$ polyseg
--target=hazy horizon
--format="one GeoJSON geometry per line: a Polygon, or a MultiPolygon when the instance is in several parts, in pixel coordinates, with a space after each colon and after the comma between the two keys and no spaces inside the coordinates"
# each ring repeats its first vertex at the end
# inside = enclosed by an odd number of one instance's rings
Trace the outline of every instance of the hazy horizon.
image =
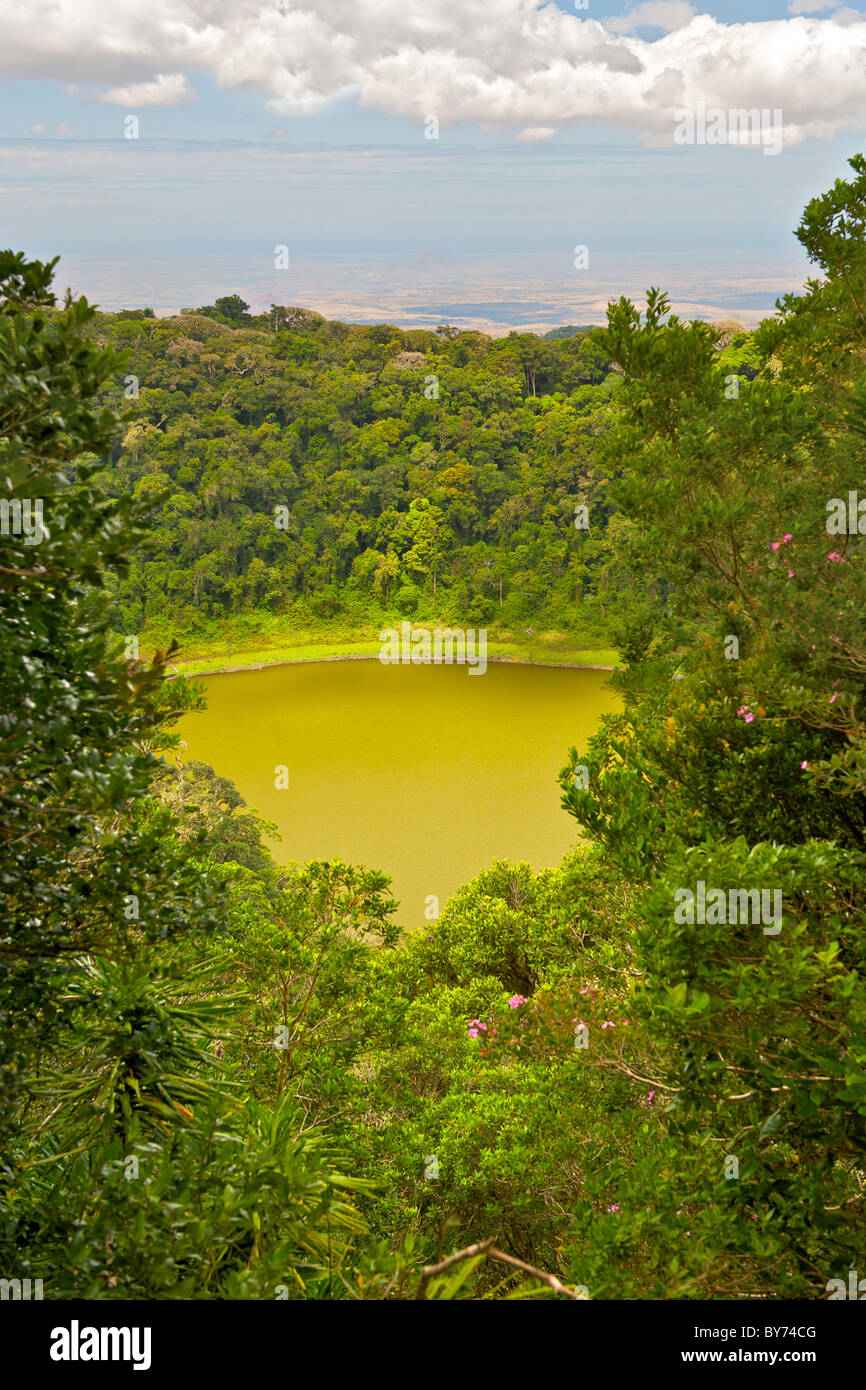
{"type": "Polygon", "coordinates": [[[444,323],[497,336],[513,331],[543,332],[570,324],[604,323],[606,304],[623,294],[642,305],[646,290],[656,284],[668,293],[674,311],[684,317],[715,319],[734,318],[750,328],[772,313],[775,299],[801,287],[809,269],[804,256],[782,265],[773,257],[731,257],[708,272],[702,257],[674,257],[660,253],[635,258],[624,253],[596,253],[587,269],[576,273],[568,256],[538,253],[485,257],[428,252],[409,256],[295,257],[287,273],[263,265],[260,253],[249,251],[202,254],[176,253],[136,257],[74,254],[62,257],[55,275],[55,291],[83,293],[104,311],[151,308],[159,318],[213,302],[219,296],[238,292],[256,314],[276,303],[298,305],[333,319],[362,324],[388,322],[402,328],[432,328],[444,323]]]}

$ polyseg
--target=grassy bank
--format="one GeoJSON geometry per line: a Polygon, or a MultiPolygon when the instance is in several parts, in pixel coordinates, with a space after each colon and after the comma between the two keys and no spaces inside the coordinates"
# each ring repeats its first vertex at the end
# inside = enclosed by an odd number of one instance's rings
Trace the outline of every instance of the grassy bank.
{"type": "MultiPolygon", "coordinates": [[[[263,643],[261,636],[211,639],[198,637],[183,641],[175,669],[186,675],[202,675],[257,668],[268,665],[313,661],[377,658],[381,647],[377,629],[288,630],[263,643]]],[[[618,653],[611,648],[592,646],[586,638],[554,631],[526,634],[488,629],[487,659],[552,665],[611,668],[618,663],[618,653]]],[[[143,651],[153,650],[157,642],[142,642],[143,651]]]]}

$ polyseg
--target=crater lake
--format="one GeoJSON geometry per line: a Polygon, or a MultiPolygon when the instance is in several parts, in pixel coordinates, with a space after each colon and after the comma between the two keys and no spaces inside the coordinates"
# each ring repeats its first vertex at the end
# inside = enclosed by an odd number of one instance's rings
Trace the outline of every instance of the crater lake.
{"type": "Polygon", "coordinates": [[[578,823],[561,808],[557,776],[572,744],[581,750],[605,713],[620,708],[605,671],[491,662],[483,676],[471,676],[466,665],[385,666],[375,659],[288,664],[205,677],[208,709],[180,720],[182,761],[202,761],[233,781],[249,807],[277,825],[282,840],[269,843],[279,863],[335,858],[388,873],[400,906],[395,919],[407,928],[421,927],[435,897],[441,910],[456,889],[498,859],[527,862],[536,869],[554,866],[578,838],[578,823]]]}

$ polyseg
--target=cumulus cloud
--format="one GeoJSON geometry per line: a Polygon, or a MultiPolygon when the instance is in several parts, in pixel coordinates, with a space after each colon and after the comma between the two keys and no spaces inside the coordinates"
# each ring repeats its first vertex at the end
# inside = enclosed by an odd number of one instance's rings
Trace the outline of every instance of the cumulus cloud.
{"type": "Polygon", "coordinates": [[[108,7],[100,0],[0,0],[0,75],[92,84],[104,89],[99,99],[126,106],[179,105],[190,99],[196,74],[211,74],[221,88],[258,90],[274,112],[283,117],[316,113],[338,97],[353,96],[364,106],[422,123],[434,114],[443,129],[463,121],[517,133],[523,141],[542,140],[575,121],[607,122],[634,131],[653,143],[672,138],[675,107],[781,108],[787,143],[863,129],[866,106],[866,18],[848,9],[825,18],[797,14],[785,19],[725,25],[682,0],[644,0],[618,19],[587,19],[542,0],[277,0],[116,0],[108,7]],[[664,31],[650,41],[633,31],[646,25],[664,31]]]}
{"type": "Polygon", "coordinates": [[[122,87],[114,87],[100,94],[100,101],[110,104],[127,107],[161,107],[174,108],[188,105],[196,99],[196,93],[183,73],[160,74],[154,80],[130,84],[122,87]]]}
{"type": "Polygon", "coordinates": [[[788,11],[793,15],[807,14],[833,8],[837,5],[837,0],[788,0],[788,11]]]}
{"type": "Polygon", "coordinates": [[[516,137],[519,141],[531,143],[549,140],[556,134],[556,127],[527,127],[520,131],[516,137]]]}
{"type": "Polygon", "coordinates": [[[71,138],[76,136],[77,132],[64,122],[58,121],[52,133],[43,122],[38,122],[30,126],[30,132],[35,135],[42,136],[54,134],[55,136],[71,138]]]}
{"type": "Polygon", "coordinates": [[[862,12],[849,7],[844,7],[833,12],[832,19],[838,25],[850,25],[863,22],[864,16],[862,12]]]}
{"type": "Polygon", "coordinates": [[[695,15],[695,9],[685,0],[646,0],[632,7],[624,16],[605,19],[605,27],[612,32],[622,34],[630,33],[640,27],[656,28],[668,32],[688,24],[695,15]]]}

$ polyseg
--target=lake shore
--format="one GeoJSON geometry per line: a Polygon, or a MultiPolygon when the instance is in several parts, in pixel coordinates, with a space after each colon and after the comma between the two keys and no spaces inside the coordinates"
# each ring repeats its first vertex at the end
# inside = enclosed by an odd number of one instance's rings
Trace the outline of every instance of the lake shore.
{"type": "MultiPolygon", "coordinates": [[[[367,661],[380,660],[378,654],[333,654],[312,657],[292,658],[237,665],[214,667],[194,662],[181,664],[170,668],[180,675],[191,676],[231,674],[280,666],[328,662],[367,661]]],[[[558,661],[540,661],[511,656],[492,656],[487,654],[487,664],[512,664],[539,667],[554,667],[560,669],[612,671],[617,668],[611,664],[558,661]]]]}
{"type": "MultiPolygon", "coordinates": [[[[211,650],[171,664],[170,669],[177,674],[191,677],[234,673],[276,666],[326,662],[361,660],[378,660],[381,648],[380,640],[364,638],[360,641],[304,643],[216,654],[211,650]]],[[[560,640],[546,641],[542,639],[530,645],[505,641],[488,641],[487,663],[561,667],[567,669],[611,671],[617,666],[618,652],[608,648],[575,647],[560,640]]]]}

